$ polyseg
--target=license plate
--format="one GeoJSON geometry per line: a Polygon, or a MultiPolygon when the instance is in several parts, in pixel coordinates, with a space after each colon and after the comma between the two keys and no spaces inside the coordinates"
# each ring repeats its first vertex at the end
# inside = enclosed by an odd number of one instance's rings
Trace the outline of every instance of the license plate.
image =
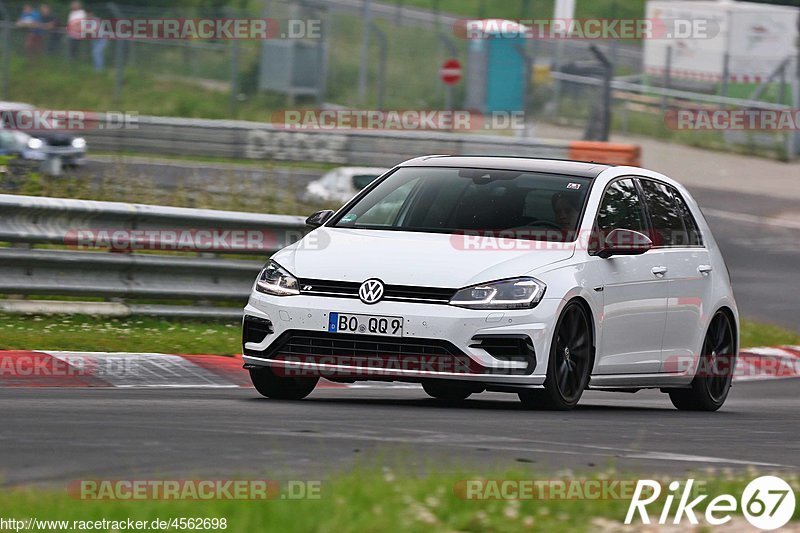
{"type": "Polygon", "coordinates": [[[403,318],[399,317],[367,315],[343,313],[331,312],[329,318],[328,331],[332,333],[340,333],[363,334],[377,335],[399,337],[403,336],[403,318]]]}

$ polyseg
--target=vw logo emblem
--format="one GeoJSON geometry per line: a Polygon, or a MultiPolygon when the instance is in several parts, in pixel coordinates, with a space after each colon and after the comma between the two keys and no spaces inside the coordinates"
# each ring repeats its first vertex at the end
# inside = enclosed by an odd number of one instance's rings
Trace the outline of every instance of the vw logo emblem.
{"type": "Polygon", "coordinates": [[[366,304],[374,304],[378,302],[383,298],[384,292],[384,285],[379,279],[369,279],[362,283],[359,289],[359,296],[362,302],[366,304]]]}

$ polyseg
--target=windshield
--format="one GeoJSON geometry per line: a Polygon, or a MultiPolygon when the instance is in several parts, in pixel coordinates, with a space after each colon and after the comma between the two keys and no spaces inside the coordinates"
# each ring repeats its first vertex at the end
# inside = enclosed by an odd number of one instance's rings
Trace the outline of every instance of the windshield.
{"type": "Polygon", "coordinates": [[[354,175],[352,178],[353,187],[358,191],[363,189],[373,181],[377,178],[377,175],[371,174],[369,175],[354,175]]]}
{"type": "Polygon", "coordinates": [[[585,198],[591,181],[587,178],[520,171],[450,168],[405,167],[397,170],[364,196],[334,223],[334,227],[446,233],[476,232],[497,233],[516,238],[569,242],[574,240],[585,198]]]}

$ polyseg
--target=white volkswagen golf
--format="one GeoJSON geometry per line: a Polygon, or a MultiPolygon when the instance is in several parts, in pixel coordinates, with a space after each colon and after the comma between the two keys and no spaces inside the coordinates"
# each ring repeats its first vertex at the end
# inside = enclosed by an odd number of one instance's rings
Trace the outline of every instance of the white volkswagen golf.
{"type": "Polygon", "coordinates": [[[320,211],[307,219],[314,228],[304,239],[274,254],[257,278],[243,316],[243,357],[257,391],[270,398],[299,399],[311,393],[321,376],[339,382],[370,380],[417,382],[433,397],[454,402],[483,391],[513,392],[530,407],[569,409],[576,405],[585,389],[634,392],[648,387],[665,391],[678,409],[715,410],[722,406],[730,388],[738,345],[739,320],[727,268],[700,209],[685,188],[664,175],[641,168],[555,160],[502,157],[425,156],[406,161],[378,178],[337,212],[320,211]]]}

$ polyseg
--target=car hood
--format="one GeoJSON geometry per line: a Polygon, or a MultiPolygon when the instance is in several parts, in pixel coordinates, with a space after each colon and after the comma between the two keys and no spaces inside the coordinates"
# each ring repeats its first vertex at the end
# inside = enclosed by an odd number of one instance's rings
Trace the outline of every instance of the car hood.
{"type": "Polygon", "coordinates": [[[49,144],[70,144],[76,137],[74,134],[62,131],[45,131],[37,130],[35,131],[27,131],[27,133],[34,137],[44,140],[49,144]]]}
{"type": "Polygon", "coordinates": [[[540,268],[570,258],[574,253],[574,244],[547,243],[527,241],[483,239],[477,250],[474,241],[465,241],[463,236],[443,234],[378,230],[366,230],[322,227],[311,232],[305,238],[275,254],[272,258],[299,278],[362,282],[371,278],[377,278],[388,284],[456,288],[523,275],[540,268]]]}

